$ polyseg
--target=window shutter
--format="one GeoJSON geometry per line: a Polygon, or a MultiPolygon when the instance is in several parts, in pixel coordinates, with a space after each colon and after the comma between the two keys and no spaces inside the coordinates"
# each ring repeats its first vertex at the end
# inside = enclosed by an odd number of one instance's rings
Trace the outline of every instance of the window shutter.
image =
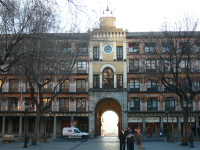
{"type": "Polygon", "coordinates": [[[158,112],[160,109],[160,103],[157,99],[158,112]]]}
{"type": "Polygon", "coordinates": [[[23,85],[24,85],[23,89],[24,87],[23,92],[26,92],[26,83],[25,81],[23,85]]]}
{"type": "Polygon", "coordinates": [[[9,79],[7,82],[7,92],[9,92],[9,79]]]}
{"type": "Polygon", "coordinates": [[[128,102],[128,111],[130,111],[130,102],[128,102]]]}
{"type": "Polygon", "coordinates": [[[163,101],[163,109],[165,112],[165,101],[163,101]]]}
{"type": "Polygon", "coordinates": [[[59,111],[59,98],[57,101],[57,111],[59,111]]]}
{"type": "Polygon", "coordinates": [[[25,111],[25,98],[23,101],[23,111],[25,111]]]}
{"type": "Polygon", "coordinates": [[[74,111],[76,111],[76,99],[74,99],[74,111]]]}
{"type": "Polygon", "coordinates": [[[177,101],[175,99],[175,111],[177,111],[177,101]]]}
{"type": "Polygon", "coordinates": [[[142,101],[140,99],[140,111],[142,111],[142,101]]]}
{"type": "Polygon", "coordinates": [[[86,100],[86,111],[88,111],[88,100],[86,100]]]}
{"type": "Polygon", "coordinates": [[[18,88],[18,92],[21,92],[21,85],[20,87],[21,83],[22,82],[18,81],[19,85],[18,88]]]}

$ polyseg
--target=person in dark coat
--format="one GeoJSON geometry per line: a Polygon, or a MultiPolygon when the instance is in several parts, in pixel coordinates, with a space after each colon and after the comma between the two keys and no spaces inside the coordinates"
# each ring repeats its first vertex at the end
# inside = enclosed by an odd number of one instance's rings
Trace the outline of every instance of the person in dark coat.
{"type": "MultiPolygon", "coordinates": [[[[128,127],[126,131],[125,132],[125,136],[127,136],[130,128],[128,127]]],[[[127,150],[128,150],[128,139],[127,141],[127,150]]]]}
{"type": "Polygon", "coordinates": [[[128,142],[129,148],[129,150],[134,150],[134,132],[133,134],[132,129],[129,129],[128,135],[126,137],[128,142]],[[133,139],[131,140],[129,140],[129,136],[133,136],[133,139]]]}
{"type": "Polygon", "coordinates": [[[119,134],[120,144],[120,150],[122,150],[123,147],[123,150],[125,150],[125,139],[126,137],[125,132],[123,127],[119,134]]]}
{"type": "Polygon", "coordinates": [[[138,130],[137,133],[138,133],[137,136],[137,141],[138,149],[141,150],[142,150],[142,133],[141,135],[140,130],[138,130]]]}

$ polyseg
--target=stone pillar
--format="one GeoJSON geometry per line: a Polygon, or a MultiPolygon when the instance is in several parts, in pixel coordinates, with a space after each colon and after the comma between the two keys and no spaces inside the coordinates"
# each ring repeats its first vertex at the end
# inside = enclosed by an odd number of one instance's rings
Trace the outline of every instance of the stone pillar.
{"type": "Polygon", "coordinates": [[[57,138],[56,133],[56,122],[57,124],[56,116],[54,116],[54,128],[53,139],[56,139],[57,138]]]}
{"type": "Polygon", "coordinates": [[[103,42],[100,42],[100,53],[99,56],[100,54],[100,59],[103,59],[103,42]]]}
{"type": "Polygon", "coordinates": [[[102,88],[102,74],[100,74],[100,88],[102,88]]]}
{"type": "Polygon", "coordinates": [[[144,139],[146,136],[145,128],[146,128],[145,116],[143,116],[143,130],[142,128],[143,132],[143,135],[142,133],[144,139]]]}
{"type": "Polygon", "coordinates": [[[89,112],[89,133],[91,138],[93,138],[95,135],[95,112],[91,112],[93,111],[89,112]]]}
{"type": "Polygon", "coordinates": [[[127,49],[126,48],[126,40],[124,40],[123,43],[123,60],[126,59],[127,54],[126,53],[127,49]]]}
{"type": "Polygon", "coordinates": [[[113,41],[113,59],[116,60],[116,41],[113,41]]]}
{"type": "Polygon", "coordinates": [[[2,137],[5,133],[5,116],[3,114],[2,127],[2,137]]]}
{"type": "Polygon", "coordinates": [[[181,137],[181,118],[179,114],[178,116],[178,121],[177,119],[178,123],[178,137],[181,137]]]}
{"type": "Polygon", "coordinates": [[[161,114],[160,119],[160,129],[163,128],[163,114],[161,114]]]}
{"type": "Polygon", "coordinates": [[[89,81],[89,88],[93,88],[93,63],[94,62],[90,61],[89,66],[89,78],[90,76],[89,81]]]}
{"type": "Polygon", "coordinates": [[[114,88],[116,88],[117,78],[116,79],[116,74],[114,74],[114,88]]]}
{"type": "Polygon", "coordinates": [[[19,137],[22,137],[22,116],[20,114],[19,119],[19,137]]]}
{"type": "Polygon", "coordinates": [[[199,137],[198,133],[197,128],[199,126],[198,123],[198,116],[197,114],[195,118],[196,126],[196,137],[198,135],[199,137]]]}

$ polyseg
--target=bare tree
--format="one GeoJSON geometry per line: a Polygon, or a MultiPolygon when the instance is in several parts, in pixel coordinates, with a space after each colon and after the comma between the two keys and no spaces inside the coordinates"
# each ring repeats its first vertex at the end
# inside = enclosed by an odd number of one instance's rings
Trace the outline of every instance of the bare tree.
{"type": "MultiPolygon", "coordinates": [[[[163,24],[161,32],[150,32],[144,33],[139,36],[138,41],[142,42],[142,49],[145,51],[141,52],[146,55],[140,56],[141,63],[143,67],[143,72],[145,73],[143,77],[152,79],[156,82],[160,82],[164,87],[167,90],[173,94],[169,95],[172,97],[178,97],[177,101],[181,106],[182,111],[184,118],[184,125],[183,130],[182,145],[187,145],[188,127],[188,119],[190,111],[188,105],[189,100],[197,101],[197,95],[200,94],[200,91],[198,87],[199,80],[198,79],[200,74],[198,73],[200,68],[197,64],[198,59],[199,61],[200,54],[199,43],[200,33],[196,31],[198,24],[198,19],[194,20],[191,17],[187,16],[183,20],[175,23],[173,27],[167,22],[163,24]]],[[[159,87],[160,91],[163,91],[162,86],[159,87]]]]}

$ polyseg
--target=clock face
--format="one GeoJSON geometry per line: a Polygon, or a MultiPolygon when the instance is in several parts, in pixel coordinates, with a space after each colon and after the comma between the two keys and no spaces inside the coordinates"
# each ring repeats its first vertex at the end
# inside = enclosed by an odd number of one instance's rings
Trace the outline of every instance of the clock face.
{"type": "Polygon", "coordinates": [[[108,54],[112,52],[112,47],[110,45],[106,45],[104,48],[104,52],[108,54]]]}

